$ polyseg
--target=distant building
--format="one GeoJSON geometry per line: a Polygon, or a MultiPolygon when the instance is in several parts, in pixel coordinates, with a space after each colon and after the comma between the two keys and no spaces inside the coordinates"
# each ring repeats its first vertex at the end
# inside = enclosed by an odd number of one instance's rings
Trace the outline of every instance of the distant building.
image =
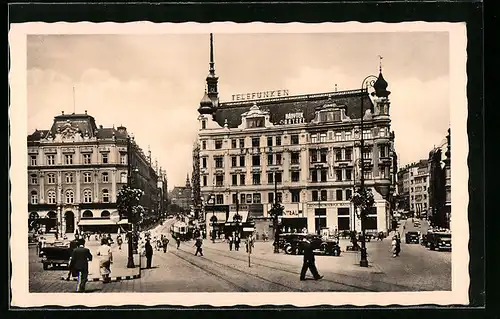
{"type": "MultiPolygon", "coordinates": [[[[133,186],[141,189],[145,192],[140,204],[145,208],[146,217],[154,212],[157,206],[157,176],[151,165],[151,161],[134,142],[133,137],[130,143],[131,153],[128,157],[127,139],[129,135],[125,127],[105,128],[96,125],[94,117],[86,114],[62,114],[55,117],[52,126],[49,130],[38,130],[27,136],[28,156],[28,208],[30,225],[40,225],[48,231],[60,234],[73,233],[77,227],[81,230],[113,232],[117,230],[117,224],[110,220],[110,215],[117,212],[116,199],[118,190],[128,182],[128,159],[133,170],[130,181],[133,186]]],[[[118,223],[126,227],[129,222],[125,219],[118,223]]]]}
{"type": "Polygon", "coordinates": [[[426,218],[429,207],[429,198],[428,194],[429,180],[429,174],[428,159],[423,159],[418,162],[409,164],[400,169],[398,173],[398,206],[402,211],[409,212],[412,216],[426,218]]]}
{"type": "Polygon", "coordinates": [[[325,228],[341,230],[360,229],[360,224],[350,200],[356,185],[360,184],[361,165],[364,165],[365,186],[373,191],[375,198],[375,206],[368,214],[365,226],[367,230],[387,232],[390,227],[392,195],[394,191],[396,176],[395,166],[394,133],[391,129],[389,92],[381,71],[369,92],[358,89],[305,95],[289,96],[286,90],[235,95],[232,102],[219,102],[213,55],[213,43],[211,35],[209,73],[206,79],[208,87],[199,105],[199,144],[201,193],[206,202],[210,196],[221,209],[219,213],[207,211],[207,228],[211,227],[210,215],[217,217],[218,231],[225,232],[224,227],[233,224],[237,211],[246,223],[250,218],[259,219],[268,217],[274,201],[283,204],[285,213],[280,224],[287,230],[307,228],[308,232],[319,232],[325,228]],[[362,135],[365,141],[365,149],[361,152],[359,142],[362,135]],[[361,133],[361,112],[364,119],[364,127],[361,133]],[[224,205],[228,207],[229,213],[223,210],[224,205]]]}
{"type": "Polygon", "coordinates": [[[187,174],[185,186],[181,187],[182,186],[175,186],[173,190],[171,191],[170,196],[171,205],[172,204],[179,206],[184,212],[190,212],[193,204],[192,195],[193,197],[193,191],[189,177],[189,174],[187,174]]]}

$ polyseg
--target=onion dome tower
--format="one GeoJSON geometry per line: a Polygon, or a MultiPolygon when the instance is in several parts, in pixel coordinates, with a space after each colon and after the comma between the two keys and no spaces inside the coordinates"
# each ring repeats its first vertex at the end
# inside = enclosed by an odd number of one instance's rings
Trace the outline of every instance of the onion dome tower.
{"type": "Polygon", "coordinates": [[[213,34],[210,32],[210,52],[209,73],[206,78],[207,88],[203,97],[200,102],[200,106],[197,111],[201,114],[213,114],[218,106],[219,101],[218,94],[218,78],[215,73],[214,60],[213,34]]]}
{"type": "Polygon", "coordinates": [[[207,91],[206,89],[203,97],[200,102],[200,107],[199,105],[198,112],[201,114],[207,114],[209,115],[213,113],[214,109],[212,100],[210,98],[207,93],[207,91]]]}
{"type": "Polygon", "coordinates": [[[374,94],[378,97],[388,98],[388,97],[391,93],[391,92],[387,90],[388,84],[386,80],[384,78],[382,72],[382,67],[381,62],[379,68],[379,73],[378,77],[373,86],[374,90],[375,90],[374,94]]]}

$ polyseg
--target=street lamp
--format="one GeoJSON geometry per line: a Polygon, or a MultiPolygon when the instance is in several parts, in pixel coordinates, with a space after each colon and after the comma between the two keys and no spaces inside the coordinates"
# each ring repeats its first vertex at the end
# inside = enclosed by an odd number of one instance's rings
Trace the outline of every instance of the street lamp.
{"type": "MultiPolygon", "coordinates": [[[[132,209],[132,203],[129,201],[127,209],[127,215],[128,221],[130,225],[130,228],[127,235],[128,237],[128,253],[127,268],[135,268],[134,260],[133,255],[133,226],[134,228],[132,209]]],[[[131,190],[132,184],[132,173],[138,172],[138,168],[132,169],[131,160],[132,156],[131,151],[132,148],[130,135],[127,138],[127,167],[128,171],[127,180],[127,186],[129,190],[131,190]]]]}
{"type": "MultiPolygon", "coordinates": [[[[363,126],[364,122],[364,101],[365,93],[368,93],[368,88],[373,86],[378,77],[372,75],[368,75],[363,81],[361,87],[360,127],[360,157],[361,161],[360,174],[360,196],[366,196],[365,188],[364,165],[364,160],[363,156],[364,152],[364,138],[363,134],[364,128],[363,126]]],[[[368,267],[365,234],[365,230],[366,210],[364,205],[359,205],[360,209],[361,227],[362,238],[361,239],[361,252],[360,267],[368,267]]]]}
{"type": "Polygon", "coordinates": [[[278,226],[279,221],[278,219],[282,214],[282,208],[280,204],[278,203],[277,198],[277,187],[276,170],[274,173],[274,201],[273,206],[271,212],[272,212],[273,222],[273,229],[275,233],[274,236],[274,244],[273,242],[274,249],[274,253],[279,253],[279,238],[280,230],[278,226]]]}
{"type": "Polygon", "coordinates": [[[215,215],[215,196],[212,194],[211,194],[208,200],[209,205],[211,202],[212,204],[212,212],[213,214],[210,220],[211,221],[213,230],[212,231],[212,242],[215,243],[216,232],[216,228],[217,218],[215,215]]]}

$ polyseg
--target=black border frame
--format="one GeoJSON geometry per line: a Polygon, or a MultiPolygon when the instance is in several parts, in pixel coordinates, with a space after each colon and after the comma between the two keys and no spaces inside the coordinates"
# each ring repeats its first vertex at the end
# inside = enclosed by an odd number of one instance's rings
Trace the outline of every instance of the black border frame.
{"type": "MultiPolygon", "coordinates": [[[[145,20],[153,22],[213,22],[218,21],[251,22],[255,21],[281,23],[290,22],[343,22],[350,21],[371,22],[436,21],[466,22],[468,42],[467,49],[468,58],[467,65],[468,83],[467,87],[468,107],[468,116],[467,125],[469,140],[469,211],[470,287],[469,291],[470,307],[438,307],[442,310],[429,309],[423,306],[405,312],[404,317],[426,316],[441,311],[441,315],[451,314],[456,318],[471,318],[485,313],[471,310],[475,306],[478,310],[485,305],[485,213],[485,145],[484,118],[483,32],[483,3],[474,1],[430,2],[414,2],[392,1],[393,2],[307,3],[177,3],[162,4],[156,3],[126,4],[108,3],[92,4],[86,3],[64,4],[16,3],[8,7],[9,23],[17,23],[35,21],[56,22],[60,21],[73,22],[85,21],[98,22],[128,22],[145,20]]],[[[327,309],[334,309],[334,315],[358,317],[381,317],[402,315],[402,312],[394,313],[394,309],[381,307],[369,310],[362,307],[348,310],[335,307],[293,308],[272,306],[247,309],[251,311],[237,313],[239,317],[250,315],[257,309],[278,310],[289,316],[323,316],[331,314],[327,309]],[[368,315],[364,316],[364,311],[371,311],[368,315]]],[[[41,309],[26,311],[16,311],[15,307],[9,314],[20,318],[26,315],[45,316],[50,315],[41,309]]],[[[95,308],[92,314],[110,314],[102,311],[108,309],[120,310],[110,315],[124,316],[126,307],[95,308]]],[[[199,307],[188,308],[177,307],[165,309],[189,309],[181,315],[190,316],[197,316],[201,314],[199,307]]],[[[145,307],[140,308],[148,309],[147,316],[163,316],[167,314],[145,307]]],[[[218,312],[210,314],[220,318],[225,315],[234,316],[236,312],[218,312]]],[[[10,302],[9,287],[7,284],[4,299],[8,309],[10,302]]],[[[90,313],[72,311],[71,316],[86,316],[90,313]]],[[[51,312],[50,316],[69,316],[66,312],[51,312]]],[[[224,307],[215,309],[241,310],[248,307],[224,307]]],[[[9,155],[5,167],[9,169],[11,159],[9,155]]],[[[6,235],[10,234],[10,223],[6,222],[7,230],[6,235]]],[[[12,213],[8,204],[6,218],[12,213]]],[[[7,137],[11,128],[7,125],[7,137]]],[[[175,312],[169,311],[167,315],[171,316],[175,312]]],[[[204,312],[212,307],[203,307],[204,312]]],[[[399,310],[413,307],[398,307],[399,310]]],[[[128,311],[130,317],[134,316],[133,312],[128,311]]],[[[7,272],[8,283],[11,275],[7,272]]],[[[10,186],[10,179],[6,183],[10,186]]]]}

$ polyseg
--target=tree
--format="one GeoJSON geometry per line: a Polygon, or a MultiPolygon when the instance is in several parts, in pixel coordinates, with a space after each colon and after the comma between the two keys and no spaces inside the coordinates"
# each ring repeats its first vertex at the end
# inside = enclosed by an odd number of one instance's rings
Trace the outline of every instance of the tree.
{"type": "Polygon", "coordinates": [[[127,186],[123,186],[117,193],[117,204],[119,213],[122,218],[128,218],[129,223],[134,224],[141,221],[144,214],[144,209],[139,203],[145,192],[140,189],[131,188],[127,186]]]}

